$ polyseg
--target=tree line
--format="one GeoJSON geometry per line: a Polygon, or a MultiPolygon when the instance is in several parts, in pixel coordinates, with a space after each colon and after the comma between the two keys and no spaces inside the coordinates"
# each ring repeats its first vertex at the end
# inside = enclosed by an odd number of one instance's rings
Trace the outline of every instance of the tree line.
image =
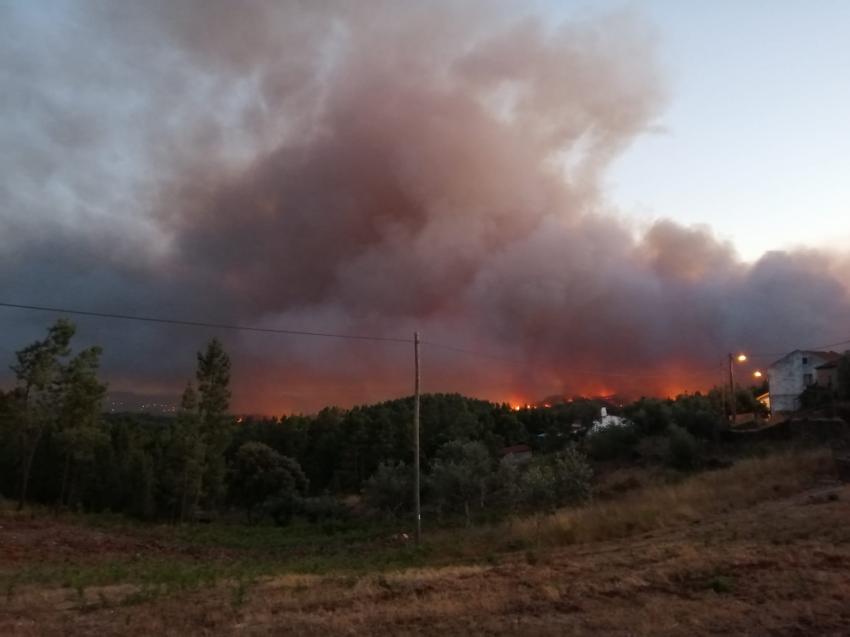
{"type": "MultiPolygon", "coordinates": [[[[237,419],[230,414],[230,361],[220,342],[213,338],[197,356],[196,375],[184,390],[178,412],[173,417],[134,413],[103,414],[102,406],[107,387],[98,377],[100,347],[72,352],[73,323],[59,319],[44,338],[16,352],[14,388],[0,394],[0,494],[25,506],[28,500],[61,508],[119,512],[145,519],[187,521],[235,510],[251,522],[269,518],[282,525],[298,514],[312,520],[343,518],[358,510],[393,516],[408,513],[412,502],[412,441],[413,401],[410,397],[348,409],[328,408],[311,415],[237,419]],[[342,504],[346,495],[358,495],[355,507],[342,504]]],[[[696,466],[700,441],[709,439],[725,419],[722,395],[715,389],[707,394],[682,395],[674,400],[643,399],[622,407],[599,400],[579,398],[544,408],[521,409],[453,394],[427,394],[421,400],[423,479],[423,507],[435,516],[465,519],[525,510],[545,510],[589,498],[592,464],[627,460],[640,453],[641,440],[662,439],[671,465],[684,469],[696,466]],[[603,406],[628,418],[630,425],[586,435],[603,406]],[[526,445],[534,456],[519,463],[505,448],[526,445]]],[[[739,410],[755,402],[751,391],[739,395],[739,410]]]]}

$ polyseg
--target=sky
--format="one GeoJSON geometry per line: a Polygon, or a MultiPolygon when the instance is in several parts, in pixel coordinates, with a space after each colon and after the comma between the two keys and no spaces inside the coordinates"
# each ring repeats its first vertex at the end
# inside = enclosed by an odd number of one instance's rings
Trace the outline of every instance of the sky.
{"type": "Polygon", "coordinates": [[[660,55],[670,79],[671,101],[661,120],[660,134],[643,137],[612,167],[612,198],[625,209],[645,218],[663,214],[690,223],[710,223],[722,237],[731,239],[744,259],[754,260],[769,250],[811,244],[840,249],[850,240],[850,185],[846,178],[850,161],[850,126],[845,113],[850,100],[850,39],[850,4],[840,1],[817,2],[785,1],[767,3],[722,1],[709,3],[667,1],[639,3],[659,31],[660,55]]]}
{"type": "MultiPolygon", "coordinates": [[[[557,393],[670,393],[705,388],[719,379],[726,351],[747,349],[757,366],[786,349],[846,340],[850,314],[850,186],[847,181],[850,125],[847,121],[850,7],[846,2],[614,2],[361,2],[158,2],[116,4],[73,0],[0,2],[0,263],[1,302],[398,338],[422,331],[432,375],[429,391],[458,391],[496,400],[528,400],[557,393]]],[[[234,399],[237,409],[272,413],[380,400],[409,392],[408,344],[267,336],[78,318],[79,342],[104,345],[104,372],[114,390],[173,394],[191,377],[194,354],[212,335],[222,338],[234,358],[234,399]]],[[[14,351],[45,332],[52,315],[1,309],[0,359],[11,361],[14,351]]]]}

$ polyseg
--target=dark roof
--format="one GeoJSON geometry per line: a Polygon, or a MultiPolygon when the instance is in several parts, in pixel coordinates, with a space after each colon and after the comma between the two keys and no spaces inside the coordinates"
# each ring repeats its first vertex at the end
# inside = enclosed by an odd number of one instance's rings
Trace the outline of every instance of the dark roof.
{"type": "Polygon", "coordinates": [[[815,368],[818,369],[833,369],[838,367],[839,360],[832,360],[815,368]]]}
{"type": "Polygon", "coordinates": [[[842,357],[842,355],[836,352],[832,351],[801,350],[800,350],[794,350],[771,363],[768,367],[772,367],[784,360],[793,354],[799,352],[803,354],[817,356],[824,359],[829,362],[836,361],[842,357]]]}
{"type": "Polygon", "coordinates": [[[842,355],[836,352],[832,351],[806,351],[803,353],[815,355],[825,358],[828,362],[834,362],[840,360],[842,357],[842,355]]]}

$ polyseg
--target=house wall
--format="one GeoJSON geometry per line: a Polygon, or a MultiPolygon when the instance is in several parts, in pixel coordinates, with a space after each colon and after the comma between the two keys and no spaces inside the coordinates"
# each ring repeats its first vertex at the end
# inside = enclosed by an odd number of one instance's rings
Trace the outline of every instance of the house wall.
{"type": "Polygon", "coordinates": [[[827,361],[823,358],[810,352],[795,351],[773,364],[768,370],[768,374],[771,409],[775,412],[799,410],[800,404],[799,398],[806,386],[806,374],[810,375],[810,385],[817,381],[816,367],[827,361]]]}
{"type": "Polygon", "coordinates": [[[829,367],[831,368],[817,370],[817,380],[818,384],[824,387],[834,387],[837,381],[837,367],[829,367]]]}

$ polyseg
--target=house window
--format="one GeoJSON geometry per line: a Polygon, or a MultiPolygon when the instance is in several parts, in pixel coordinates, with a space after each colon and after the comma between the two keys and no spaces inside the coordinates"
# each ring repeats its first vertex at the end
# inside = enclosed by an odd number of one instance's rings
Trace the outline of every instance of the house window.
{"type": "Polygon", "coordinates": [[[813,376],[811,373],[807,373],[803,375],[804,384],[805,386],[809,386],[813,384],[813,376]]]}
{"type": "Polygon", "coordinates": [[[802,357],[802,363],[803,365],[807,365],[808,363],[808,358],[806,357],[802,357]]]}

